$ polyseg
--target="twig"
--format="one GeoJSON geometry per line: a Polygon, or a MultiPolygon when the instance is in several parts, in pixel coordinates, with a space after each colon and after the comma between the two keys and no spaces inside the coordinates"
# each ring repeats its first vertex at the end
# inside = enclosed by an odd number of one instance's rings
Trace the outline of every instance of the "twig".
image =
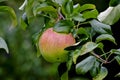
{"type": "Polygon", "coordinates": [[[61,19],[61,17],[64,21],[65,20],[64,16],[61,14],[60,7],[58,9],[59,18],[61,19]]]}
{"type": "Polygon", "coordinates": [[[90,53],[95,56],[97,58],[103,63],[105,64],[109,63],[111,62],[109,62],[106,60],[105,60],[98,55],[93,52],[90,53]]]}

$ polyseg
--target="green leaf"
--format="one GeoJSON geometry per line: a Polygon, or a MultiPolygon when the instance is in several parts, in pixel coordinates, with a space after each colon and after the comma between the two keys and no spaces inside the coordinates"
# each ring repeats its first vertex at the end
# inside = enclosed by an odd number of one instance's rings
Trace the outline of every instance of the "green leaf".
{"type": "Polygon", "coordinates": [[[79,11],[82,12],[86,10],[95,9],[96,8],[94,4],[85,4],[81,6],[79,11]]]}
{"type": "Polygon", "coordinates": [[[70,54],[68,58],[68,61],[66,63],[67,70],[62,74],[61,79],[62,80],[68,80],[68,73],[71,68],[73,62],[72,61],[72,54],[70,54]]]}
{"type": "Polygon", "coordinates": [[[83,18],[88,19],[93,18],[97,18],[98,14],[98,12],[95,8],[94,10],[84,12],[83,14],[83,18]]]}
{"type": "Polygon", "coordinates": [[[120,0],[110,0],[109,5],[109,6],[113,6],[113,7],[118,5],[119,3],[120,5],[120,0]]]}
{"type": "Polygon", "coordinates": [[[78,77],[74,77],[69,80],[92,80],[86,77],[80,76],[79,76],[78,77]]]}
{"type": "Polygon", "coordinates": [[[86,58],[77,64],[76,65],[76,73],[79,74],[83,74],[83,75],[89,71],[93,66],[95,61],[96,60],[94,56],[90,56],[86,58]]]}
{"type": "Polygon", "coordinates": [[[62,6],[62,12],[66,17],[67,18],[71,17],[70,16],[71,13],[72,15],[73,9],[73,1],[71,0],[65,0],[62,6]]]}
{"type": "Polygon", "coordinates": [[[67,66],[67,67],[68,72],[71,68],[73,62],[72,57],[72,56],[71,54],[68,58],[68,60],[66,64],[67,66]]]}
{"type": "Polygon", "coordinates": [[[82,46],[80,50],[76,49],[78,50],[75,50],[73,54],[74,54],[73,57],[73,61],[75,65],[76,63],[76,61],[78,57],[88,53],[89,52],[93,51],[94,49],[98,47],[98,44],[97,44],[93,42],[88,42],[86,43],[82,46]]]}
{"type": "Polygon", "coordinates": [[[56,23],[54,27],[53,26],[54,31],[61,33],[70,33],[71,29],[74,25],[75,24],[71,21],[67,20],[61,20],[57,23],[56,23]]]}
{"type": "Polygon", "coordinates": [[[93,78],[94,77],[99,73],[99,69],[100,63],[96,61],[95,62],[91,70],[90,69],[90,74],[93,78]]]}
{"type": "Polygon", "coordinates": [[[80,38],[82,40],[87,40],[89,36],[89,34],[86,30],[86,28],[80,27],[77,32],[77,36],[78,34],[80,38]]]}
{"type": "Polygon", "coordinates": [[[93,29],[98,33],[102,34],[109,33],[107,34],[112,34],[111,27],[109,25],[96,21],[98,20],[93,20],[91,21],[90,22],[90,23],[93,29]]]}
{"type": "Polygon", "coordinates": [[[80,55],[80,50],[76,49],[78,50],[76,50],[72,53],[74,54],[73,57],[73,61],[75,65],[77,60],[77,59],[80,55]]]}
{"type": "Polygon", "coordinates": [[[79,13],[77,14],[72,15],[73,20],[81,22],[83,22],[87,19],[83,18],[83,15],[79,13]]]}
{"type": "Polygon", "coordinates": [[[37,51],[37,57],[40,57],[41,55],[39,47],[40,47],[39,43],[39,39],[44,30],[42,28],[41,30],[32,36],[34,44],[35,44],[37,51]]]}
{"type": "Polygon", "coordinates": [[[28,1],[26,0],[25,0],[23,4],[19,7],[19,10],[24,10],[25,7],[28,1]]]}
{"type": "Polygon", "coordinates": [[[68,80],[68,71],[64,72],[66,73],[63,73],[62,77],[61,75],[61,80],[68,80]]]}
{"type": "Polygon", "coordinates": [[[0,6],[0,12],[2,12],[9,13],[12,21],[11,27],[15,27],[17,24],[17,19],[16,15],[14,11],[11,7],[5,6],[0,6]]]}
{"type": "Polygon", "coordinates": [[[57,16],[57,10],[52,6],[45,6],[43,7],[39,6],[33,10],[34,15],[36,16],[36,14],[37,14],[43,11],[43,12],[48,13],[56,14],[57,16]]]}
{"type": "Polygon", "coordinates": [[[98,45],[97,49],[98,48],[101,50],[103,54],[105,53],[104,50],[104,44],[101,42],[99,42],[98,45]]]}
{"type": "Polygon", "coordinates": [[[34,0],[27,0],[25,8],[25,11],[28,19],[28,23],[30,23],[30,19],[34,16],[33,14],[33,10],[34,0]]]}
{"type": "Polygon", "coordinates": [[[65,0],[51,0],[54,2],[60,5],[61,6],[62,6],[65,0]]]}
{"type": "Polygon", "coordinates": [[[27,26],[27,25],[21,17],[20,21],[20,25],[23,30],[26,30],[27,26]]]}
{"type": "Polygon", "coordinates": [[[120,55],[118,56],[115,57],[115,58],[119,65],[120,65],[120,55]]]}
{"type": "Polygon", "coordinates": [[[0,50],[1,48],[6,50],[7,53],[9,53],[8,47],[6,43],[3,38],[0,37],[0,50]]]}
{"type": "Polygon", "coordinates": [[[114,44],[118,44],[115,42],[115,39],[112,35],[108,34],[102,34],[96,38],[96,41],[97,43],[101,41],[106,40],[113,42],[114,44]]]}
{"type": "Polygon", "coordinates": [[[114,76],[116,77],[120,77],[120,71],[119,73],[114,76]]]}
{"type": "Polygon", "coordinates": [[[120,12],[120,4],[115,7],[108,7],[105,11],[101,12],[98,16],[98,19],[99,21],[109,25],[113,25],[115,23],[120,19],[120,14],[119,16],[120,12]]]}
{"type": "Polygon", "coordinates": [[[92,79],[94,80],[102,80],[107,76],[108,72],[107,68],[103,67],[101,67],[100,71],[97,75],[97,76],[92,79]]]}
{"type": "Polygon", "coordinates": [[[94,49],[98,47],[98,44],[97,44],[93,42],[86,42],[88,43],[84,44],[80,50],[80,55],[83,55],[94,50],[94,49]]]}
{"type": "Polygon", "coordinates": [[[76,14],[80,13],[80,4],[75,4],[73,7],[73,13],[71,14],[75,14],[78,13],[76,14]]]}
{"type": "Polygon", "coordinates": [[[115,54],[120,55],[120,49],[111,49],[110,52],[115,54]]]}

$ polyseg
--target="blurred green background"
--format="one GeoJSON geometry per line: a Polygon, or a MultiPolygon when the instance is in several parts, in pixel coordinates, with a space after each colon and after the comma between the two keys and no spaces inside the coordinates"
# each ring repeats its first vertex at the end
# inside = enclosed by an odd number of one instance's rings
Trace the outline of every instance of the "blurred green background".
{"type": "MultiPolygon", "coordinates": [[[[0,80],[59,80],[58,77],[59,77],[57,73],[57,65],[55,64],[51,64],[47,62],[41,57],[38,58],[36,55],[36,48],[32,38],[33,34],[34,34],[40,30],[39,23],[41,22],[36,20],[38,19],[35,19],[33,23],[30,24],[33,24],[26,29],[28,30],[23,30],[19,25],[14,28],[15,29],[10,29],[11,20],[9,15],[8,13],[4,13],[0,12],[0,37],[4,38],[8,45],[10,53],[8,54],[3,50],[1,48],[0,53],[0,80]]],[[[6,0],[8,1],[2,2],[1,1],[0,6],[5,5],[3,6],[8,6],[12,7],[15,11],[19,22],[20,18],[23,13],[23,12],[19,10],[19,8],[24,1],[25,0],[6,0]]],[[[87,3],[92,3],[96,5],[98,10],[100,11],[104,10],[108,6],[105,0],[96,0],[99,2],[95,2],[95,0],[74,0],[74,3],[78,3],[78,2],[82,4],[87,3]]]]}
{"type": "MultiPolygon", "coordinates": [[[[32,38],[33,34],[39,31],[40,28],[36,25],[40,25],[35,23],[30,26],[26,29],[28,30],[23,30],[19,25],[12,29],[10,29],[11,20],[9,15],[8,13],[4,13],[0,12],[0,35],[3,39],[4,38],[8,45],[10,54],[7,54],[4,50],[0,50],[0,80],[57,80],[58,76],[58,74],[56,74],[57,69],[55,67],[57,66],[48,63],[41,57],[38,58],[36,55],[36,48],[32,38]]],[[[18,9],[24,1],[25,0],[7,0],[9,1],[2,2],[1,1],[0,6],[5,5],[3,6],[8,6],[12,7],[15,11],[19,22],[20,20],[20,18],[23,12],[18,9]]]]}

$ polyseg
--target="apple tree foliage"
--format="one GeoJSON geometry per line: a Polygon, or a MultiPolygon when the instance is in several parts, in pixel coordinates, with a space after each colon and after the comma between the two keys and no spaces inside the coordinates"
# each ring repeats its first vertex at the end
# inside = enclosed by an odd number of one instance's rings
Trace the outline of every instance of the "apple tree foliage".
{"type": "MultiPolygon", "coordinates": [[[[28,28],[26,27],[32,23],[34,18],[39,17],[40,23],[39,22],[40,31],[36,33],[33,37],[35,43],[38,50],[37,54],[38,58],[41,55],[38,46],[38,40],[43,31],[48,28],[53,27],[56,32],[61,33],[69,33],[71,32],[76,40],[76,43],[72,46],[70,46],[64,49],[69,51],[69,58],[67,62],[65,62],[66,66],[66,70],[61,73],[60,78],[62,80],[69,80],[69,72],[73,66],[71,65],[75,65],[75,71],[77,75],[80,75],[78,79],[82,80],[86,79],[87,80],[87,75],[86,77],[82,77],[81,75],[85,75],[89,73],[92,78],[92,80],[102,80],[107,76],[108,72],[107,68],[102,64],[107,64],[112,62],[116,60],[120,66],[120,49],[110,49],[112,50],[106,52],[104,49],[104,44],[102,41],[106,40],[111,42],[111,44],[117,45],[117,44],[114,37],[112,33],[111,25],[115,24],[120,18],[120,0],[110,0],[109,5],[109,7],[104,11],[99,13],[94,4],[86,4],[80,5],[79,3],[73,4],[75,3],[71,0],[25,0],[24,2],[19,9],[24,11],[24,13],[22,17],[21,18],[21,25],[24,30],[28,28]],[[115,55],[112,59],[110,57],[112,56],[115,55]],[[84,58],[82,57],[85,56],[84,58]]],[[[115,75],[119,76],[119,73],[115,75]]],[[[59,73],[61,72],[59,69],[59,73]]]]}
{"type": "MultiPolygon", "coordinates": [[[[0,6],[0,12],[5,13],[9,13],[9,15],[11,19],[11,23],[12,23],[10,27],[11,28],[16,26],[17,24],[17,19],[16,15],[14,11],[11,7],[7,6],[0,6]]],[[[5,49],[8,54],[9,52],[8,47],[5,41],[1,36],[0,38],[0,49],[3,48],[1,49],[5,49]]],[[[7,1],[5,0],[0,0],[0,2],[7,1]]]]}
{"type": "MultiPolygon", "coordinates": [[[[20,20],[20,25],[22,29],[26,30],[30,24],[34,27],[35,26],[31,24],[36,22],[37,20],[39,23],[40,30],[33,35],[34,42],[38,50],[37,55],[38,57],[41,56],[38,46],[38,42],[40,35],[41,37],[42,32],[48,28],[53,27],[56,32],[61,33],[69,33],[71,32],[76,40],[75,44],[64,49],[70,52],[69,53],[68,57],[69,57],[68,61],[63,64],[65,64],[66,65],[61,67],[65,68],[63,67],[67,68],[62,72],[61,68],[59,71],[59,68],[63,63],[59,63],[58,70],[60,77],[61,80],[69,80],[69,72],[73,67],[72,68],[73,64],[75,66],[73,70],[75,71],[76,75],[80,75],[75,79],[84,80],[103,80],[108,74],[109,73],[107,69],[104,65],[104,64],[108,64],[114,61],[116,61],[120,66],[120,49],[112,49],[108,51],[104,51],[104,45],[103,41],[110,41],[111,43],[112,44],[117,45],[117,43],[114,37],[112,32],[111,25],[115,24],[120,18],[120,0],[110,0],[109,5],[109,6],[106,10],[102,12],[98,12],[95,5],[93,4],[85,4],[81,5],[78,3],[74,3],[74,1],[70,0],[25,0],[21,6],[20,6],[19,10],[21,10],[24,12],[20,20]],[[88,74],[88,72],[91,77],[89,78],[87,74],[88,74]],[[112,58],[110,57],[113,56],[112,58]]],[[[12,22],[12,26],[16,26],[17,22],[16,17],[14,12],[10,7],[4,6],[0,6],[0,11],[5,12],[9,12],[11,17],[12,22]]],[[[4,48],[8,53],[8,48],[5,42],[1,37],[0,40],[0,48],[4,48]]],[[[114,76],[120,77],[120,72],[114,76]]],[[[6,0],[1,0],[4,1],[6,0]]],[[[55,64],[57,63],[52,63],[55,64]]]]}

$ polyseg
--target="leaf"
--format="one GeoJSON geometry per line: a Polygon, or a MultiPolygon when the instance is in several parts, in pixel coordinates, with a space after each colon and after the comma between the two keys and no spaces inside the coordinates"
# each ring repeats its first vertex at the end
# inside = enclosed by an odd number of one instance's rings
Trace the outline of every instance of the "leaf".
{"type": "Polygon", "coordinates": [[[82,46],[80,50],[76,49],[78,50],[74,51],[73,60],[74,64],[76,64],[76,61],[78,57],[88,53],[89,52],[93,51],[94,49],[98,47],[98,44],[97,44],[93,42],[88,42],[86,43],[82,46]]]}
{"type": "Polygon", "coordinates": [[[25,29],[26,31],[27,25],[21,17],[20,21],[20,25],[24,31],[25,29]]]}
{"type": "Polygon", "coordinates": [[[72,15],[73,20],[81,22],[83,22],[87,19],[83,18],[83,15],[79,13],[77,14],[72,15]]]}
{"type": "Polygon", "coordinates": [[[70,13],[71,15],[73,11],[73,1],[71,0],[65,0],[62,6],[62,12],[66,17],[66,18],[70,17],[70,13]]]}
{"type": "Polygon", "coordinates": [[[93,18],[97,18],[98,14],[98,12],[95,8],[94,10],[84,12],[83,14],[83,18],[88,19],[93,18]]]}
{"type": "Polygon", "coordinates": [[[77,60],[77,59],[80,55],[80,50],[76,49],[78,50],[76,50],[72,53],[74,54],[73,57],[73,61],[75,65],[77,60]]]}
{"type": "Polygon", "coordinates": [[[67,67],[68,72],[71,68],[73,62],[72,59],[72,55],[69,55],[68,60],[66,64],[67,66],[67,67]]]}
{"type": "Polygon", "coordinates": [[[53,26],[54,31],[61,33],[70,33],[71,29],[74,25],[75,24],[71,21],[67,20],[61,20],[57,23],[56,23],[54,27],[53,26]]]}
{"type": "Polygon", "coordinates": [[[51,1],[55,2],[61,6],[62,6],[65,0],[53,0],[51,1]]]}
{"type": "Polygon", "coordinates": [[[119,73],[114,76],[116,77],[120,77],[120,71],[119,73]]]}
{"type": "Polygon", "coordinates": [[[41,55],[39,47],[40,47],[39,43],[39,39],[41,35],[44,30],[42,28],[41,30],[32,36],[34,44],[35,44],[37,51],[37,57],[40,57],[41,55]]]}
{"type": "Polygon", "coordinates": [[[99,42],[98,45],[97,49],[98,48],[101,50],[103,54],[105,53],[104,50],[104,44],[101,42],[99,42]]]}
{"type": "Polygon", "coordinates": [[[90,74],[93,78],[94,77],[99,73],[99,69],[100,63],[96,61],[95,61],[93,66],[90,71],[90,74]]]}
{"type": "Polygon", "coordinates": [[[94,4],[85,4],[81,6],[79,12],[82,12],[86,10],[95,9],[96,8],[94,4]]]}
{"type": "Polygon", "coordinates": [[[112,35],[108,34],[102,34],[96,38],[96,41],[97,43],[101,41],[106,40],[113,42],[114,44],[118,44],[115,42],[115,39],[112,35]]]}
{"type": "Polygon", "coordinates": [[[68,80],[68,71],[64,72],[66,73],[63,73],[62,77],[61,75],[61,80],[68,80]]]}
{"type": "Polygon", "coordinates": [[[120,49],[111,49],[110,52],[115,54],[120,55],[120,49]]]}
{"type": "Polygon", "coordinates": [[[99,73],[95,78],[94,76],[93,80],[102,80],[107,76],[108,72],[107,68],[103,67],[102,66],[99,73]]]}
{"type": "Polygon", "coordinates": [[[0,50],[2,48],[6,50],[7,53],[9,53],[8,47],[6,43],[3,38],[0,37],[0,50]]]}
{"type": "Polygon", "coordinates": [[[91,22],[90,20],[90,23],[93,29],[98,33],[103,34],[107,33],[112,34],[111,27],[108,25],[100,22],[96,20],[92,20],[91,22]]]}
{"type": "Polygon", "coordinates": [[[51,13],[52,11],[52,14],[57,14],[57,11],[54,7],[50,6],[45,6],[43,7],[39,6],[33,10],[34,15],[36,16],[36,14],[37,14],[43,11],[43,12],[47,13],[51,13]]]}
{"type": "Polygon", "coordinates": [[[69,80],[91,80],[89,78],[80,76],[78,77],[74,77],[69,80]]]}
{"type": "MultiPolygon", "coordinates": [[[[68,61],[66,63],[67,70],[62,74],[61,79],[62,80],[68,80],[68,73],[71,68],[73,62],[72,61],[72,54],[68,55],[69,57],[68,56],[68,61]]],[[[63,65],[62,67],[64,67],[63,65]]]]}
{"type": "Polygon", "coordinates": [[[79,35],[79,38],[82,40],[87,40],[89,38],[89,34],[86,30],[86,28],[80,27],[77,32],[77,35],[79,35]]]}
{"type": "Polygon", "coordinates": [[[23,4],[19,7],[19,10],[24,10],[25,7],[28,1],[26,0],[25,0],[23,4]]]}
{"type": "Polygon", "coordinates": [[[119,65],[120,65],[120,55],[118,56],[115,57],[115,58],[119,65]]]}
{"type": "Polygon", "coordinates": [[[73,7],[73,13],[71,14],[75,14],[78,13],[76,14],[80,13],[80,4],[75,4],[73,7]]]}
{"type": "Polygon", "coordinates": [[[28,19],[28,23],[30,23],[30,21],[31,17],[35,16],[33,14],[33,10],[34,0],[27,0],[27,3],[25,7],[25,11],[28,19]]]}
{"type": "Polygon", "coordinates": [[[93,42],[86,42],[88,43],[84,44],[80,50],[80,55],[83,55],[94,50],[94,49],[98,47],[98,44],[97,44],[93,42]]]}
{"type": "Polygon", "coordinates": [[[120,14],[119,16],[120,12],[120,4],[114,7],[109,7],[104,11],[102,12],[98,15],[98,19],[99,21],[109,25],[113,25],[115,23],[120,19],[120,14]]]}
{"type": "Polygon", "coordinates": [[[113,6],[113,7],[118,5],[119,3],[120,5],[120,0],[110,0],[109,5],[109,6],[113,6]]]}
{"type": "Polygon", "coordinates": [[[86,58],[80,62],[76,64],[76,73],[79,74],[83,74],[83,75],[89,71],[93,66],[95,61],[96,60],[94,56],[90,56],[86,58]]]}
{"type": "Polygon", "coordinates": [[[0,12],[2,12],[9,13],[12,21],[12,23],[10,27],[15,27],[17,24],[17,19],[16,15],[14,11],[11,7],[5,6],[0,6],[0,12]]]}

